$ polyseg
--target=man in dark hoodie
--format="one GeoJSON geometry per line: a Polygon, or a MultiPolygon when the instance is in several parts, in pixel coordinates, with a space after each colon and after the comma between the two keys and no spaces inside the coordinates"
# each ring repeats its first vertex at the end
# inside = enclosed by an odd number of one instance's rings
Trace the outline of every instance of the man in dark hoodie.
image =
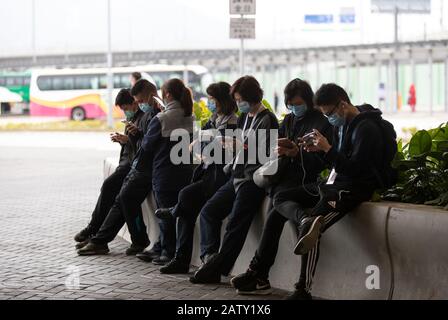
{"type": "MultiPolygon", "coordinates": [[[[369,105],[353,106],[345,90],[335,84],[324,84],[316,93],[314,98],[316,107],[327,117],[329,122],[336,128],[332,146],[319,131],[314,130],[313,145],[298,146],[292,142],[287,146],[279,147],[280,151],[291,155],[298,154],[302,147],[308,152],[318,152],[322,154],[322,158],[332,170],[329,177],[325,183],[316,183],[279,192],[274,199],[274,208],[283,216],[298,225],[299,239],[293,252],[302,256],[301,271],[299,281],[295,285],[295,290],[289,299],[311,299],[311,286],[319,255],[319,240],[323,232],[362,202],[370,200],[374,190],[382,185],[377,173],[381,170],[384,164],[386,138],[383,133],[381,111],[369,105]]],[[[276,250],[269,253],[259,254],[257,259],[253,260],[246,272],[233,278],[231,283],[239,293],[252,294],[263,294],[264,288],[269,287],[268,273],[275,259],[276,250]]],[[[279,235],[264,232],[262,238],[270,239],[279,237],[279,235]]],[[[270,226],[265,226],[265,230],[281,230],[270,226]]]]}

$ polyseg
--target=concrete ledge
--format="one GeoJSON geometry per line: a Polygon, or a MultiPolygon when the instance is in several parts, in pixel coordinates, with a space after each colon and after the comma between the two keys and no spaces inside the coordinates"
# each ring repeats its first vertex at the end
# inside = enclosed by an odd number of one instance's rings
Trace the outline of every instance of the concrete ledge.
{"type": "MultiPolygon", "coordinates": [[[[364,203],[327,231],[322,237],[319,263],[316,272],[313,295],[327,299],[448,299],[448,251],[446,247],[448,224],[448,212],[434,207],[385,202],[379,203],[364,203]],[[370,265],[379,271],[379,289],[367,289],[366,282],[371,274],[367,271],[370,265]]],[[[295,227],[287,223],[281,238],[276,262],[270,273],[271,286],[291,291],[300,271],[300,257],[291,253],[297,239],[295,227]]],[[[262,209],[251,225],[243,250],[234,267],[232,274],[238,274],[245,271],[257,247],[267,217],[270,199],[266,198],[262,209]]],[[[154,216],[154,200],[152,194],[142,205],[148,231],[152,244],[157,239],[159,232],[157,220],[154,216]]],[[[199,229],[197,225],[194,236],[195,242],[192,265],[200,266],[199,251],[199,229]]],[[[104,172],[105,178],[116,169],[117,158],[107,158],[104,163],[104,172]]],[[[129,241],[129,236],[125,226],[119,235],[129,241]]]]}

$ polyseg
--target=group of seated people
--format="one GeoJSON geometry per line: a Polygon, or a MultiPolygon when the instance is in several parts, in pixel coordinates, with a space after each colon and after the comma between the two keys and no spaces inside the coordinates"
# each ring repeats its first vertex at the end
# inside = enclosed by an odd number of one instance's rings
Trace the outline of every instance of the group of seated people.
{"type": "Polygon", "coordinates": [[[388,158],[384,152],[390,141],[385,133],[381,111],[369,105],[353,106],[344,88],[334,84],[323,84],[315,94],[307,82],[297,78],[288,83],[284,89],[285,105],[290,112],[280,121],[263,103],[263,91],[258,81],[253,76],[243,76],[232,85],[224,82],[213,83],[206,90],[208,95],[207,106],[212,115],[202,129],[218,132],[217,140],[222,142],[222,149],[233,154],[228,162],[209,161],[202,159],[200,163],[174,163],[171,158],[173,149],[179,141],[171,138],[175,131],[181,129],[188,134],[193,144],[194,120],[192,94],[180,79],[170,79],[161,87],[162,97],[158,96],[157,88],[149,81],[140,78],[130,89],[120,90],[115,103],[124,111],[127,120],[124,134],[114,133],[110,139],[121,144],[119,166],[104,182],[90,221],[87,226],[75,236],[78,255],[97,255],[109,253],[108,245],[126,223],[132,243],[126,251],[126,255],[135,255],[141,260],[162,266],[159,271],[164,274],[185,274],[189,272],[192,255],[194,230],[198,216],[200,220],[200,255],[203,263],[190,278],[191,283],[220,283],[222,276],[228,276],[243,247],[254,216],[259,212],[266,195],[271,198],[270,210],[256,251],[245,273],[233,277],[230,282],[239,294],[268,294],[272,292],[269,280],[269,271],[275,261],[281,234],[286,221],[292,221],[297,228],[298,240],[291,252],[301,256],[300,275],[290,299],[311,299],[312,282],[319,256],[319,244],[322,233],[361,203],[370,200],[375,190],[387,185],[388,158]],[[254,174],[264,165],[258,156],[251,160],[249,143],[255,144],[255,149],[265,148],[275,132],[275,146],[267,146],[281,163],[270,185],[261,188],[254,180],[254,174]],[[159,222],[160,234],[158,241],[148,250],[150,243],[143,218],[141,205],[152,191],[157,207],[155,214],[159,222]],[[224,143],[227,134],[234,131],[240,132],[230,139],[232,147],[224,143]],[[225,218],[227,222],[223,238],[220,229],[225,218]],[[330,174],[326,177],[321,173],[327,169],[330,174]],[[265,135],[256,135],[263,130],[265,135]]]}

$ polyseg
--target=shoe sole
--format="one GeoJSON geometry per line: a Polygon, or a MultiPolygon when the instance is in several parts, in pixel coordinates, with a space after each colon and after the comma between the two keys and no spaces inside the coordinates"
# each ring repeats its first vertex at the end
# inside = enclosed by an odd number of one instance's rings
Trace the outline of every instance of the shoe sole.
{"type": "Polygon", "coordinates": [[[299,255],[303,255],[309,252],[315,245],[320,235],[320,232],[324,222],[324,217],[321,216],[316,219],[315,220],[312,224],[309,231],[298,241],[294,249],[294,254],[299,255]]]}
{"type": "Polygon", "coordinates": [[[238,289],[236,291],[238,295],[267,295],[272,294],[273,290],[272,288],[268,288],[266,289],[260,289],[253,291],[242,291],[238,289]]]}
{"type": "Polygon", "coordinates": [[[78,255],[83,256],[101,255],[107,255],[109,252],[109,250],[105,251],[94,251],[78,252],[78,255]]]}
{"type": "Polygon", "coordinates": [[[142,261],[150,263],[151,262],[155,259],[158,257],[151,258],[153,257],[140,256],[139,257],[137,253],[136,257],[142,261]]]}
{"type": "Polygon", "coordinates": [[[174,272],[168,271],[159,270],[160,273],[163,274],[188,274],[189,272],[189,268],[188,270],[178,271],[174,272]]]}

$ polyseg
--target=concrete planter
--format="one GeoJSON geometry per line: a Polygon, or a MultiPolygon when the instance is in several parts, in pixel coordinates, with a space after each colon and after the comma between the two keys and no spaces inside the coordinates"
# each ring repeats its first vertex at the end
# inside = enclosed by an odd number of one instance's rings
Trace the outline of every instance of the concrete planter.
{"type": "MultiPolygon", "coordinates": [[[[448,232],[448,211],[429,206],[387,202],[364,203],[323,234],[321,243],[320,258],[315,277],[313,295],[327,299],[448,299],[448,252],[447,248],[448,232]]],[[[297,239],[295,228],[288,222],[281,237],[276,262],[270,273],[271,286],[292,291],[300,270],[300,257],[293,254],[293,248],[297,239]]],[[[254,219],[242,251],[231,274],[238,274],[245,271],[257,247],[268,212],[269,198],[266,198],[261,211],[254,219]]],[[[156,240],[159,232],[157,220],[154,216],[154,200],[152,194],[142,205],[149,236],[153,244],[156,240]]],[[[195,242],[192,264],[199,265],[199,228],[197,227],[194,234],[195,242]]],[[[105,178],[115,170],[117,159],[109,158],[104,163],[105,178]]],[[[129,241],[129,236],[125,227],[118,234],[129,241]]]]}

